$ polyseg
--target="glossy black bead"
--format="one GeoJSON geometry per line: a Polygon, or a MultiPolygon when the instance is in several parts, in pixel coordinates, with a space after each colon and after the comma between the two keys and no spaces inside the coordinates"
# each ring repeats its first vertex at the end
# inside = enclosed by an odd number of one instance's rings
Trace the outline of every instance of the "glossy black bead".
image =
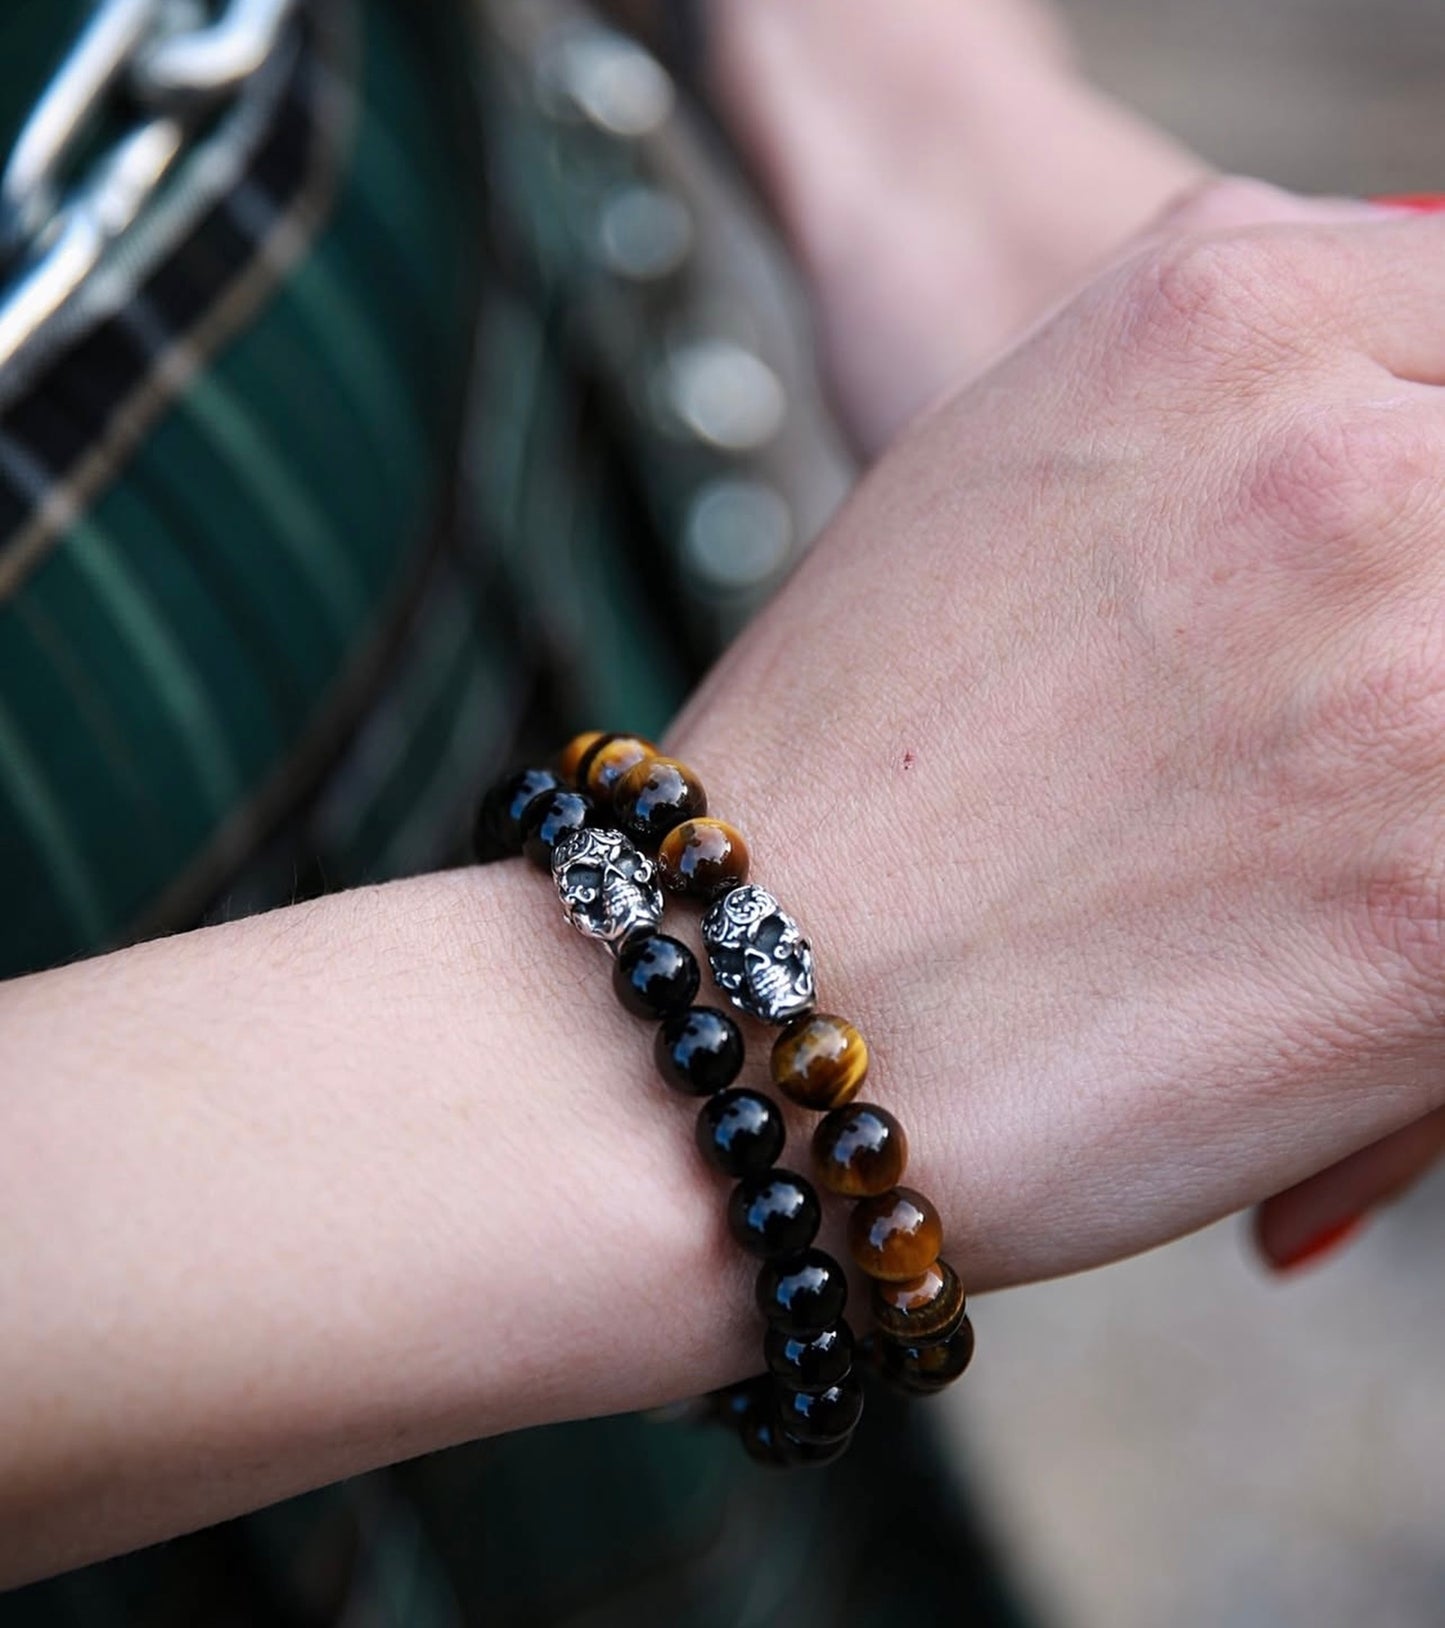
{"type": "Polygon", "coordinates": [[[710,1095],[730,1085],[740,1072],[744,1059],[744,1043],[739,1027],[727,1014],[710,1007],[690,1007],[665,1019],[659,1027],[654,1049],[656,1063],[665,1080],[677,1090],[694,1095],[710,1095]]]}
{"type": "Polygon", "coordinates": [[[739,1438],[745,1451],[755,1462],[771,1468],[783,1468],[787,1461],[782,1457],[777,1439],[777,1426],[766,1410],[759,1410],[747,1413],[739,1426],[739,1438]]]}
{"type": "Polygon", "coordinates": [[[734,1239],[747,1251],[768,1260],[795,1254],[811,1246],[821,1222],[821,1207],[812,1185],[802,1176],[786,1169],[774,1169],[760,1176],[744,1178],[733,1190],[728,1204],[728,1223],[734,1239]]]}
{"type": "Polygon", "coordinates": [[[697,959],[686,945],[671,937],[656,933],[639,933],[628,939],[619,952],[613,966],[614,989],[623,1006],[638,1017],[660,1019],[691,1004],[699,990],[701,978],[697,959]]]}
{"type": "Polygon", "coordinates": [[[966,1370],[973,1356],[975,1341],[971,1321],[966,1315],[953,1334],[943,1341],[909,1345],[882,1338],[875,1339],[873,1354],[878,1374],[895,1389],[911,1395],[929,1395],[942,1391],[966,1370]]]}
{"type": "Polygon", "coordinates": [[[848,1287],[845,1271],[832,1256],[818,1249],[809,1249],[794,1257],[767,1263],[760,1272],[754,1289],[757,1306],[769,1324],[791,1334],[811,1337],[838,1323],[846,1306],[848,1287]]]}
{"type": "Polygon", "coordinates": [[[847,1451],[852,1439],[850,1434],[826,1443],[818,1443],[801,1440],[778,1424],[770,1434],[773,1451],[779,1464],[787,1468],[803,1468],[822,1467],[837,1460],[847,1451]]]}
{"type": "Polygon", "coordinates": [[[823,1444],[835,1442],[850,1435],[861,1417],[864,1400],[862,1385],[851,1375],[822,1390],[780,1390],[775,1403],[777,1423],[787,1435],[800,1441],[823,1444]]]}
{"type": "Polygon", "coordinates": [[[552,771],[540,768],[526,768],[508,774],[489,789],[481,800],[473,829],[473,847],[476,859],[485,864],[520,853],[522,844],[522,821],[528,805],[537,797],[560,786],[562,781],[552,771]]]}
{"type": "Polygon", "coordinates": [[[821,1390],[840,1382],[851,1373],[854,1347],[853,1335],[846,1321],[839,1323],[813,1336],[791,1334],[771,1325],[764,1336],[764,1355],[769,1369],[783,1387],[801,1390],[821,1390]]]}
{"type": "Polygon", "coordinates": [[[780,1158],[786,1139],[786,1128],[780,1109],[771,1099],[756,1091],[733,1088],[713,1095],[701,1108],[696,1123],[696,1142],[705,1159],[716,1169],[734,1179],[762,1175],[780,1158]]]}
{"type": "Polygon", "coordinates": [[[758,1413],[769,1414],[776,1387],[768,1375],[761,1375],[711,1393],[709,1400],[711,1415],[720,1423],[739,1430],[747,1418],[758,1413]]]}
{"type": "Polygon", "coordinates": [[[522,821],[523,851],[532,862],[544,870],[550,870],[552,849],[560,838],[591,823],[595,812],[592,800],[583,793],[560,787],[533,799],[526,810],[522,821]]]}

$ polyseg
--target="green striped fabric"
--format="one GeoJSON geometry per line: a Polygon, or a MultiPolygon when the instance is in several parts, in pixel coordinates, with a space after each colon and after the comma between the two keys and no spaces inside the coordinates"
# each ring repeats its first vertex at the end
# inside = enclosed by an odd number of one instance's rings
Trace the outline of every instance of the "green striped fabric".
{"type": "MultiPolygon", "coordinates": [[[[336,6],[318,8],[311,99],[315,166],[337,171],[327,222],[251,322],[183,387],[124,468],[7,588],[0,607],[0,860],[9,917],[0,945],[0,971],[13,974],[185,919],[233,882],[237,860],[316,790],[395,657],[443,543],[478,279],[479,193],[466,153],[428,105],[422,35],[393,6],[369,5],[359,16],[336,6]]],[[[226,206],[255,236],[259,260],[287,252],[263,176],[246,182],[226,206]]],[[[159,294],[142,293],[126,316],[126,338],[158,359],[188,338],[173,329],[159,294]]],[[[486,642],[474,639],[465,689],[506,688],[486,642]]],[[[41,482],[15,432],[0,442],[0,465],[17,481],[41,482]]],[[[224,253],[231,239],[220,231],[192,255],[224,253]]],[[[0,540],[0,569],[17,539],[0,540]]]]}

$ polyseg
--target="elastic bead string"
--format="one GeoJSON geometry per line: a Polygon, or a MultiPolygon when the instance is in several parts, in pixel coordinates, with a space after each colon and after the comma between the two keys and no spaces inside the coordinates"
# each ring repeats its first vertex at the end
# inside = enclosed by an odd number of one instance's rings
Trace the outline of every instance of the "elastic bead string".
{"type": "Polygon", "coordinates": [[[707,798],[695,776],[639,738],[594,732],[571,741],[552,770],[526,769],[504,778],[484,797],[474,832],[477,857],[485,861],[524,852],[538,867],[553,869],[561,894],[573,859],[590,868],[588,884],[568,907],[573,923],[614,949],[613,988],[627,1011],[657,1023],[653,1053],[661,1076],[675,1091],[704,1098],[696,1123],[696,1139],[704,1160],[734,1181],[727,1208],[728,1230],[742,1247],[762,1262],[755,1297],[767,1324],[763,1376],[711,1398],[711,1415],[734,1426],[750,1455],[773,1466],[829,1463],[845,1450],[862,1409],[862,1393],[852,1372],[853,1336],[842,1316],[847,1294],[847,1274],[834,1258],[813,1246],[822,1215],[817,1192],[805,1176],[777,1166],[787,1138],[782,1111],[765,1093],[733,1087],[744,1061],[744,1038],[734,1019],[718,1009],[694,1004],[702,981],[697,959],[685,944],[656,930],[661,917],[660,889],[655,910],[648,900],[650,862],[630,838],[654,848],[672,838],[670,863],[696,887],[746,866],[746,847],[732,829],[704,819],[707,798]],[[613,937],[609,884],[624,910],[638,910],[643,924],[613,937]],[[605,866],[612,883],[591,879],[605,866]]]}
{"type": "Polygon", "coordinates": [[[594,732],[575,737],[558,757],[557,771],[528,769],[506,778],[484,800],[475,831],[479,859],[523,851],[542,867],[572,850],[587,827],[617,827],[642,853],[653,853],[665,888],[706,906],[702,930],[715,983],[741,1011],[780,1028],[769,1059],[774,1086],[796,1105],[824,1115],[812,1137],[812,1163],[819,1186],[853,1202],[847,1228],[850,1255],[870,1281],[875,1330],[858,1350],[843,1315],[848,1285],[840,1263],[813,1245],[821,1219],[817,1193],[803,1176],[777,1166],[787,1141],[782,1112],[764,1092],[732,1086],[744,1062],[741,1030],[723,1011],[693,1004],[701,983],[696,956],[650,924],[615,944],[614,988],[627,1010],[658,1022],[654,1053],[663,1078],[678,1091],[703,1097],[695,1135],[706,1162],[735,1182],[728,1203],[728,1228],[742,1247],[762,1259],[755,1297],[768,1326],[763,1346],[767,1373],[715,1396],[713,1415],[735,1426],[749,1454],[769,1464],[825,1464],[844,1452],[864,1406],[853,1359],[862,1354],[885,1382],[909,1395],[935,1394],[963,1373],[973,1356],[974,1334],[958,1274],[942,1257],[942,1221],[928,1197],[902,1184],[909,1154],[905,1128],[886,1108],[856,1099],[870,1068],[869,1047],[846,1018],[816,1010],[810,945],[773,896],[749,882],[750,848],[737,828],[709,814],[706,793],[696,774],[640,737],[594,732]]]}
{"type": "MultiPolygon", "coordinates": [[[[942,1226],[937,1210],[925,1196],[903,1185],[909,1148],[903,1125],[886,1108],[856,1099],[869,1070],[870,1051],[859,1029],[845,1018],[817,1010],[810,1000],[806,1010],[786,1021],[771,1053],[771,1075],[776,1088],[796,1105],[825,1115],[812,1136],[812,1169],[820,1187],[854,1202],[848,1225],[849,1253],[872,1282],[872,1309],[877,1330],[864,1347],[882,1379],[910,1395],[942,1390],[967,1368],[975,1345],[964,1292],[954,1268],[941,1258],[942,1226]]],[[[708,904],[710,917],[726,894],[748,884],[749,846],[739,830],[718,818],[692,817],[674,827],[658,848],[663,880],[669,888],[708,904]]],[[[774,1022],[760,1007],[757,989],[731,996],[745,1010],[774,1022]]],[[[617,789],[623,799],[646,770],[635,766],[617,789]]],[[[695,776],[674,760],[667,760],[672,769],[701,790],[695,776]]],[[[787,1415],[782,1428],[798,1429],[796,1415],[787,1415]]]]}

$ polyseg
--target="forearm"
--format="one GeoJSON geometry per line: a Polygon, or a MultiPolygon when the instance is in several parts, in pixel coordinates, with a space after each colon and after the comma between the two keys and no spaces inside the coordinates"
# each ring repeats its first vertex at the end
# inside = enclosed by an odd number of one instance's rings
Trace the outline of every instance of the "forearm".
{"type": "Polygon", "coordinates": [[[864,0],[699,0],[706,49],[699,70],[709,105],[748,167],[808,280],[824,368],[845,426],[863,454],[877,453],[919,408],[977,372],[1113,256],[1132,235],[1206,175],[1207,166],[1161,130],[1091,85],[1070,54],[1052,12],[1027,0],[917,0],[896,8],[864,0]]]}
{"type": "Polygon", "coordinates": [[[709,7],[707,82],[710,101],[750,164],[794,247],[811,267],[878,250],[870,240],[881,232],[903,233],[895,248],[989,257],[994,270],[1017,281],[1017,308],[1032,315],[1041,300],[1069,293],[1207,166],[1174,139],[1090,82],[1051,10],[1014,0],[918,0],[903,17],[856,0],[832,8],[797,0],[717,0],[709,7]]]}
{"type": "Polygon", "coordinates": [[[690,1104],[669,1097],[651,1066],[647,1031],[615,1005],[604,959],[566,928],[545,878],[509,864],[367,890],[152,944],[7,986],[0,994],[0,1192],[6,1248],[0,1263],[0,1578],[12,1581],[181,1531],[384,1462],[521,1425],[660,1403],[740,1376],[752,1357],[747,1267],[725,1237],[721,1202],[692,1150],[690,1104]]]}

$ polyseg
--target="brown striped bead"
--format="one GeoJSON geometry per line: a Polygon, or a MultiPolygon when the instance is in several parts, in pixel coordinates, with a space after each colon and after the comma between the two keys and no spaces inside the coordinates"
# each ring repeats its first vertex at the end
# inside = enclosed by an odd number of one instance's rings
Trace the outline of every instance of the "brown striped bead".
{"type": "Polygon", "coordinates": [[[819,1112],[841,1107],[854,1097],[868,1071],[868,1048],[860,1032],[844,1018],[824,1013],[811,1013],[794,1020],[775,1041],[771,1058],[772,1078],[780,1090],[794,1102],[819,1112]]]}
{"type": "Polygon", "coordinates": [[[605,809],[611,807],[618,782],[632,768],[656,755],[656,748],[643,738],[624,734],[603,735],[579,761],[578,773],[582,788],[605,809]]]}
{"type": "Polygon", "coordinates": [[[587,756],[605,737],[605,732],[589,731],[574,736],[560,752],[557,759],[558,774],[571,785],[578,785],[581,766],[587,756]]]}
{"type": "Polygon", "coordinates": [[[961,1282],[949,1263],[939,1258],[917,1277],[895,1282],[874,1281],[872,1292],[872,1310],[879,1329],[892,1340],[908,1344],[924,1344],[948,1339],[963,1320],[966,1307],[966,1296],[961,1282]]]}
{"type": "Polygon", "coordinates": [[[725,822],[712,818],[688,819],[667,833],[660,846],[658,856],[662,880],[673,891],[692,897],[707,900],[747,879],[750,860],[748,847],[740,832],[725,822]]]}
{"type": "Polygon", "coordinates": [[[884,1109],[871,1104],[853,1102],[828,1114],[816,1128],[812,1143],[814,1169],[820,1184],[832,1192],[848,1197],[875,1196],[897,1185],[903,1174],[907,1159],[907,1138],[901,1123],[884,1109]]]}
{"type": "Polygon", "coordinates": [[[702,784],[687,766],[675,759],[654,756],[637,761],[615,784],[612,794],[615,816],[630,836],[641,845],[652,848],[676,826],[706,814],[707,800],[702,784]]]}
{"type": "Polygon", "coordinates": [[[965,1316],[955,1331],[947,1339],[927,1344],[900,1344],[887,1339],[877,1339],[875,1358],[879,1375],[896,1389],[911,1395],[935,1394],[948,1386],[966,1370],[974,1354],[975,1340],[971,1320],[965,1316]]]}
{"type": "Polygon", "coordinates": [[[906,1187],[896,1187],[882,1194],[860,1200],[849,1217],[848,1232],[850,1250],[859,1267],[872,1278],[895,1282],[918,1277],[937,1259],[942,1243],[942,1223],[936,1208],[924,1195],[906,1187]]]}

